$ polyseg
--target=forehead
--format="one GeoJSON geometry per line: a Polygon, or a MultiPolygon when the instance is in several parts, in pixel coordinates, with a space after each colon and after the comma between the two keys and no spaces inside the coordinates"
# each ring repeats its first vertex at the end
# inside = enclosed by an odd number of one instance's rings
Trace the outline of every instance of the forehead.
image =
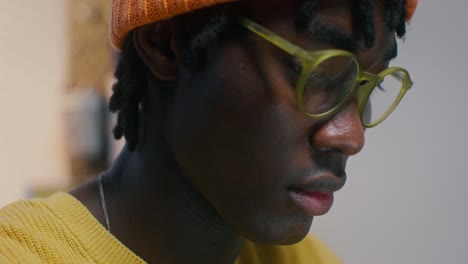
{"type": "Polygon", "coordinates": [[[293,42],[307,49],[307,39],[319,40],[320,44],[324,44],[323,48],[335,48],[348,50],[357,54],[365,52],[367,54],[362,58],[364,64],[367,57],[377,58],[381,57],[387,59],[395,55],[396,51],[395,37],[394,32],[390,30],[385,22],[383,3],[380,1],[372,1],[368,8],[358,13],[355,2],[350,0],[318,0],[312,1],[296,0],[292,1],[272,0],[267,3],[264,1],[250,1],[246,4],[250,14],[254,20],[293,42]],[[375,34],[374,43],[373,47],[366,47],[363,36],[364,35],[356,33],[356,15],[365,15],[370,17],[369,25],[364,24],[359,27],[369,27],[362,30],[374,30],[375,34]],[[305,23],[305,29],[298,31],[297,27],[299,23],[305,23]]]}
{"type": "MultiPolygon", "coordinates": [[[[358,4],[356,0],[291,0],[287,1],[281,0],[253,0],[248,1],[246,0],[241,2],[243,6],[247,7],[251,13],[258,17],[267,18],[278,18],[296,14],[301,10],[306,12],[308,8],[315,15],[318,11],[322,17],[331,16],[336,20],[339,20],[344,23],[350,19],[352,15],[352,11],[356,10],[360,7],[367,6],[364,4],[358,4]],[[340,17],[334,17],[339,13],[340,17]]],[[[382,0],[370,0],[369,4],[375,12],[382,13],[383,5],[382,0]]]]}

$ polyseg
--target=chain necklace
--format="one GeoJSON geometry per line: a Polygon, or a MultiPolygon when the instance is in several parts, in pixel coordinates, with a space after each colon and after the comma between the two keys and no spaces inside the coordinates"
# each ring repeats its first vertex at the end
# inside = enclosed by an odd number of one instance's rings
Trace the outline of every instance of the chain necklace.
{"type": "Polygon", "coordinates": [[[108,214],[105,197],[103,183],[103,174],[101,174],[98,181],[99,183],[99,190],[101,205],[104,217],[106,222],[106,226],[108,231],[111,232],[110,227],[109,217],[108,214]]]}

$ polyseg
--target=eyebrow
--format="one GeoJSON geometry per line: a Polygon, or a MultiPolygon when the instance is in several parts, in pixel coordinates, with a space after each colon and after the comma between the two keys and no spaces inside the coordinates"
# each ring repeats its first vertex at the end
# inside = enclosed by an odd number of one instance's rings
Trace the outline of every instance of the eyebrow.
{"type": "MultiPolygon", "coordinates": [[[[328,25],[324,23],[319,20],[315,19],[308,23],[304,30],[298,30],[296,27],[296,30],[306,34],[307,37],[316,39],[317,38],[322,41],[330,44],[337,48],[349,51],[355,53],[358,51],[358,44],[352,36],[343,32],[343,31],[338,28],[328,25]]],[[[396,41],[393,41],[391,48],[386,52],[383,58],[384,61],[390,61],[397,57],[398,51],[398,47],[396,41]]]]}
{"type": "Polygon", "coordinates": [[[304,30],[299,30],[303,33],[305,33],[307,37],[315,39],[317,38],[322,41],[331,44],[337,48],[347,50],[354,53],[357,52],[358,45],[352,36],[346,34],[341,30],[337,28],[330,26],[320,21],[315,19],[308,23],[304,30]]]}

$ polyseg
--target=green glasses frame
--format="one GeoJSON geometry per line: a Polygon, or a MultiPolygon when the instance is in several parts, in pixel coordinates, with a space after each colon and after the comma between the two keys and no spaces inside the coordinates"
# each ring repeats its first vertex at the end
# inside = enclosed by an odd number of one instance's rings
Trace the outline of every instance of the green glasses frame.
{"type": "Polygon", "coordinates": [[[396,108],[407,91],[412,87],[413,83],[407,70],[399,67],[393,67],[386,69],[378,74],[362,71],[358,62],[355,54],[344,50],[335,49],[331,49],[316,51],[307,51],[254,22],[241,16],[238,21],[249,30],[289,54],[299,59],[302,63],[302,69],[296,84],[296,93],[295,97],[297,106],[306,116],[316,119],[324,119],[329,118],[339,112],[342,107],[357,93],[358,97],[359,112],[363,126],[367,128],[374,127],[383,122],[393,111],[396,108]],[[356,80],[349,92],[343,98],[337,105],[323,113],[317,114],[308,113],[304,108],[303,103],[303,94],[306,83],[310,75],[317,66],[326,60],[337,56],[345,56],[351,58],[357,66],[356,80]],[[403,83],[400,91],[392,105],[380,118],[373,122],[369,123],[365,123],[363,118],[364,110],[372,92],[383,80],[387,75],[391,75],[403,83]]]}

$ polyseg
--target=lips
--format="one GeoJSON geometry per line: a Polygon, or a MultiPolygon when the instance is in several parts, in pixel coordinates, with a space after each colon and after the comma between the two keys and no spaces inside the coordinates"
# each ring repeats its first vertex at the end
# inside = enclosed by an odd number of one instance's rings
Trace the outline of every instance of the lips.
{"type": "Polygon", "coordinates": [[[317,216],[325,214],[331,209],[334,199],[333,193],[339,190],[344,186],[346,179],[345,173],[341,177],[331,174],[324,175],[310,177],[311,180],[302,182],[296,186],[288,188],[290,196],[295,205],[297,206],[309,216],[317,216]]]}

